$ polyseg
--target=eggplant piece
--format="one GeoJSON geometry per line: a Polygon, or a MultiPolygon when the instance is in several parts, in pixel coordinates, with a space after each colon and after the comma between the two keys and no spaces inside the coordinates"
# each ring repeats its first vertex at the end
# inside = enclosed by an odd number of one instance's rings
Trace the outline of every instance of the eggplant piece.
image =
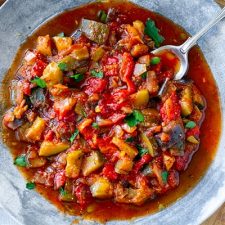
{"type": "Polygon", "coordinates": [[[24,120],[22,119],[14,119],[14,121],[7,123],[7,127],[13,130],[14,131],[20,127],[24,124],[24,120]]]}
{"type": "Polygon", "coordinates": [[[109,29],[108,25],[98,22],[92,20],[82,19],[81,25],[81,29],[83,33],[84,33],[86,37],[92,41],[97,43],[98,44],[103,44],[107,41],[109,34],[109,29]]]}
{"type": "Polygon", "coordinates": [[[33,89],[32,94],[31,92],[30,100],[34,108],[39,108],[44,106],[46,101],[46,93],[45,89],[41,88],[35,88],[37,89],[33,89]]]}
{"type": "Polygon", "coordinates": [[[158,144],[161,148],[168,149],[172,149],[171,152],[172,155],[179,155],[177,156],[183,155],[185,146],[185,133],[184,128],[181,122],[179,121],[171,121],[167,126],[163,128],[163,131],[168,134],[169,134],[170,138],[171,139],[167,142],[163,142],[160,137],[160,135],[157,135],[155,136],[158,144]]]}

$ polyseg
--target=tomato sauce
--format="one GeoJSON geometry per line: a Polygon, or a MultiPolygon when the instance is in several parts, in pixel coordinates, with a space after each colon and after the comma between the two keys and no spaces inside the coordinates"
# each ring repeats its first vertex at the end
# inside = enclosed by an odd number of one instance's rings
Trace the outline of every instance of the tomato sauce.
{"type": "MultiPolygon", "coordinates": [[[[190,51],[189,60],[189,69],[187,75],[193,81],[204,97],[206,102],[207,108],[205,112],[205,117],[201,127],[200,138],[201,142],[198,150],[193,156],[190,165],[185,171],[180,173],[180,185],[175,189],[171,190],[153,200],[150,200],[140,206],[122,204],[116,203],[110,200],[96,201],[88,207],[87,211],[84,215],[85,218],[93,219],[104,222],[114,219],[131,219],[135,217],[150,214],[162,209],[181,198],[197,184],[204,174],[212,161],[216,152],[221,132],[221,111],[218,90],[209,67],[200,49],[196,47],[190,51]],[[212,116],[214,119],[212,122],[212,116]]],[[[17,54],[15,59],[9,71],[4,80],[4,95],[1,100],[6,109],[10,107],[10,95],[8,87],[20,65],[22,57],[27,49],[34,48],[37,37],[41,35],[45,35],[49,34],[53,36],[63,31],[67,36],[71,35],[78,26],[80,18],[93,19],[94,21],[99,10],[107,10],[110,8],[116,8],[130,19],[130,23],[137,19],[144,22],[149,18],[155,21],[161,33],[165,38],[163,45],[169,44],[174,45],[178,45],[184,42],[188,37],[187,32],[182,28],[166,18],[156,13],[147,10],[128,2],[118,1],[107,3],[103,3],[99,2],[93,3],[67,11],[57,16],[43,25],[34,32],[21,47],[17,54]]],[[[50,188],[44,187],[41,185],[37,185],[37,190],[45,197],[62,211],[71,215],[77,215],[80,211],[76,204],[66,203],[62,203],[58,198],[58,191],[54,191],[50,188]]],[[[4,130],[3,135],[3,140],[9,148],[13,156],[19,155],[26,144],[22,142],[17,141],[13,132],[9,130],[4,130]]],[[[175,57],[171,60],[171,56],[162,56],[162,60],[166,66],[174,67],[175,72],[179,67],[179,63],[175,57]]],[[[21,171],[28,180],[32,178],[33,170],[21,168],[21,171]]],[[[37,73],[42,69],[43,65],[37,65],[37,73]]],[[[127,84],[132,93],[132,85],[127,84]]],[[[92,84],[91,88],[96,88],[96,84],[92,84]]],[[[113,178],[116,174],[109,174],[113,178]]],[[[89,94],[90,89],[85,92],[89,94]]],[[[117,59],[111,59],[112,62],[117,59]]]]}

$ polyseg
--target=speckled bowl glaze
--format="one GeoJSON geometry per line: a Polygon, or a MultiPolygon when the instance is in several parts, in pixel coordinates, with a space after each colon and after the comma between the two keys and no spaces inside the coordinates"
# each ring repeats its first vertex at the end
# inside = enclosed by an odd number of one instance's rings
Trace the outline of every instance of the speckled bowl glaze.
{"type": "MultiPolygon", "coordinates": [[[[218,151],[214,160],[206,174],[194,189],[185,196],[169,207],[157,213],[137,219],[133,221],[111,221],[106,224],[125,224],[178,225],[196,225],[201,223],[213,213],[225,200],[225,130],[223,126],[222,135],[218,151]]],[[[16,53],[20,45],[35,28],[48,18],[66,9],[72,8],[88,1],[86,0],[37,0],[33,1],[27,0],[8,0],[0,9],[0,83],[3,79],[4,75],[9,68],[16,53]]],[[[25,181],[13,165],[11,156],[6,147],[0,143],[0,205],[15,218],[15,224],[52,225],[61,224],[59,225],[70,224],[75,218],[59,213],[55,207],[49,203],[37,193],[25,190],[25,181]]],[[[219,6],[211,0],[134,0],[134,2],[159,13],[171,19],[185,28],[191,35],[197,31],[215,15],[220,11],[219,6]]],[[[218,86],[221,100],[223,117],[225,117],[224,106],[225,102],[225,22],[224,20],[204,38],[199,44],[211,68],[218,86]]],[[[81,220],[83,219],[79,218],[79,224],[98,224],[95,222],[81,220]]],[[[4,111],[2,103],[0,105],[0,112],[4,111]]]]}

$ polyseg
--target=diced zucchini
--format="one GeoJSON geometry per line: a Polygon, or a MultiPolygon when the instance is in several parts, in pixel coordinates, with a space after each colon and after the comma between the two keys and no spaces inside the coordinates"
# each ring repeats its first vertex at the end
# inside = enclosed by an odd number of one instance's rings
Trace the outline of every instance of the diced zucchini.
{"type": "Polygon", "coordinates": [[[39,117],[37,117],[30,128],[28,128],[25,135],[28,140],[35,141],[39,141],[41,138],[41,136],[45,128],[45,124],[46,124],[45,120],[39,117]]]}
{"type": "Polygon", "coordinates": [[[98,47],[97,50],[96,48],[92,54],[92,57],[91,57],[93,61],[98,62],[103,56],[105,52],[105,51],[102,47],[98,47]]]}
{"type": "Polygon", "coordinates": [[[50,87],[56,84],[58,84],[62,82],[63,77],[63,73],[58,66],[59,65],[55,62],[52,62],[49,64],[48,65],[43,72],[43,74],[41,78],[41,79],[45,80],[46,83],[48,87],[50,87]]]}
{"type": "Polygon", "coordinates": [[[189,136],[188,138],[187,136],[187,141],[194,144],[199,144],[199,141],[193,136],[189,136]]]}
{"type": "Polygon", "coordinates": [[[98,169],[102,166],[103,166],[104,162],[104,159],[101,153],[97,151],[92,151],[90,155],[91,156],[89,156],[85,158],[84,158],[82,166],[82,172],[84,176],[87,176],[93,172],[98,169]]]}
{"type": "Polygon", "coordinates": [[[70,152],[68,153],[67,158],[67,163],[65,171],[67,177],[73,178],[77,178],[79,175],[81,167],[82,160],[83,156],[83,152],[80,150],[75,150],[77,151],[70,152]]]}
{"type": "Polygon", "coordinates": [[[53,37],[54,42],[58,51],[59,52],[60,52],[67,49],[72,46],[72,38],[70,37],[63,37],[55,36],[57,37],[53,37]]]}
{"type": "Polygon", "coordinates": [[[39,36],[37,40],[37,46],[36,48],[41,54],[49,56],[52,55],[51,46],[51,40],[49,35],[45,35],[47,36],[39,36]]]}
{"type": "Polygon", "coordinates": [[[188,116],[192,113],[193,107],[192,95],[192,91],[191,87],[188,86],[183,89],[185,90],[182,90],[181,95],[181,99],[180,103],[181,105],[181,109],[182,115],[186,117],[187,116],[188,116]]]}
{"type": "Polygon", "coordinates": [[[93,197],[101,199],[110,198],[113,196],[113,187],[111,183],[105,178],[101,177],[99,177],[90,187],[91,192],[93,197]]]}
{"type": "Polygon", "coordinates": [[[148,149],[149,153],[153,158],[155,155],[154,147],[149,138],[143,133],[141,133],[141,139],[144,146],[148,149]]]}
{"type": "Polygon", "coordinates": [[[144,33],[145,26],[142,21],[138,20],[135,20],[133,23],[133,27],[136,28],[136,29],[142,36],[144,33]]]}
{"type": "Polygon", "coordinates": [[[163,162],[168,172],[170,170],[173,165],[175,161],[175,157],[171,156],[167,154],[163,154],[163,162]]]}
{"type": "Polygon", "coordinates": [[[146,64],[144,64],[136,63],[135,65],[134,72],[134,76],[139,76],[146,72],[147,71],[147,67],[146,64]]]}
{"type": "Polygon", "coordinates": [[[116,137],[113,137],[112,142],[114,144],[122,151],[124,151],[131,159],[136,158],[134,157],[138,154],[138,150],[135,147],[131,146],[128,144],[123,140],[116,137]]]}
{"type": "Polygon", "coordinates": [[[69,55],[67,56],[66,56],[58,63],[65,63],[66,65],[64,71],[69,71],[73,70],[77,68],[78,64],[75,58],[69,55]]]}
{"type": "Polygon", "coordinates": [[[70,193],[64,192],[66,193],[60,193],[59,197],[60,201],[69,202],[75,202],[76,201],[76,197],[71,193],[70,193]]]}
{"type": "Polygon", "coordinates": [[[82,45],[79,45],[76,49],[75,47],[71,54],[72,57],[79,61],[84,60],[89,58],[89,52],[87,47],[82,45]]]}
{"type": "Polygon", "coordinates": [[[49,156],[57,154],[63,151],[64,151],[70,147],[70,145],[66,143],[61,142],[57,143],[54,143],[50,141],[43,141],[40,147],[39,154],[41,156],[49,156]]]}
{"type": "Polygon", "coordinates": [[[44,166],[47,162],[47,160],[43,157],[37,157],[33,158],[29,158],[28,160],[29,164],[29,168],[36,168],[44,166]]]}
{"type": "Polygon", "coordinates": [[[93,41],[99,44],[103,44],[107,41],[109,34],[109,29],[108,25],[98,22],[92,20],[82,19],[81,25],[81,29],[82,31],[85,35],[88,38],[92,41],[93,41]]]}
{"type": "Polygon", "coordinates": [[[149,101],[149,93],[147,89],[142,89],[144,90],[141,90],[132,95],[131,97],[133,101],[133,105],[135,108],[139,108],[146,107],[149,101]]]}
{"type": "Polygon", "coordinates": [[[193,85],[192,89],[193,91],[193,100],[196,105],[201,109],[203,109],[205,106],[204,100],[199,90],[193,85]]]}
{"type": "Polygon", "coordinates": [[[115,169],[116,173],[121,174],[128,174],[132,169],[133,165],[133,161],[128,157],[122,157],[122,158],[118,160],[115,166],[115,169]]]}

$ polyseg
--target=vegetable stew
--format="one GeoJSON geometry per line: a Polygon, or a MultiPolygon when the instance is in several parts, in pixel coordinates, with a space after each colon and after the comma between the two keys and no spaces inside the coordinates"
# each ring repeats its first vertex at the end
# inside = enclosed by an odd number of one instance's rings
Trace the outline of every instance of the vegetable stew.
{"type": "MultiPolygon", "coordinates": [[[[179,61],[173,53],[166,51],[159,55],[151,54],[152,50],[164,44],[179,44],[189,37],[187,33],[181,28],[165,18],[128,2],[115,1],[108,3],[94,3],[63,13],[47,23],[34,33],[22,47],[13,66],[13,70],[4,78],[10,87],[10,102],[5,99],[3,103],[8,109],[3,118],[3,136],[6,143],[12,150],[14,157],[14,164],[20,168],[28,180],[27,189],[36,189],[64,211],[73,215],[79,215],[104,221],[112,219],[128,219],[161,209],[182,196],[201,178],[211,161],[215,152],[220,135],[221,115],[217,89],[207,64],[198,48],[193,49],[190,54],[190,66],[187,77],[181,81],[172,80],[179,67],[179,61]],[[157,93],[165,78],[170,78],[169,84],[162,98],[157,98],[157,93]],[[209,119],[216,113],[215,121],[209,119]]],[[[6,96],[9,94],[6,88],[6,96]]]]}

